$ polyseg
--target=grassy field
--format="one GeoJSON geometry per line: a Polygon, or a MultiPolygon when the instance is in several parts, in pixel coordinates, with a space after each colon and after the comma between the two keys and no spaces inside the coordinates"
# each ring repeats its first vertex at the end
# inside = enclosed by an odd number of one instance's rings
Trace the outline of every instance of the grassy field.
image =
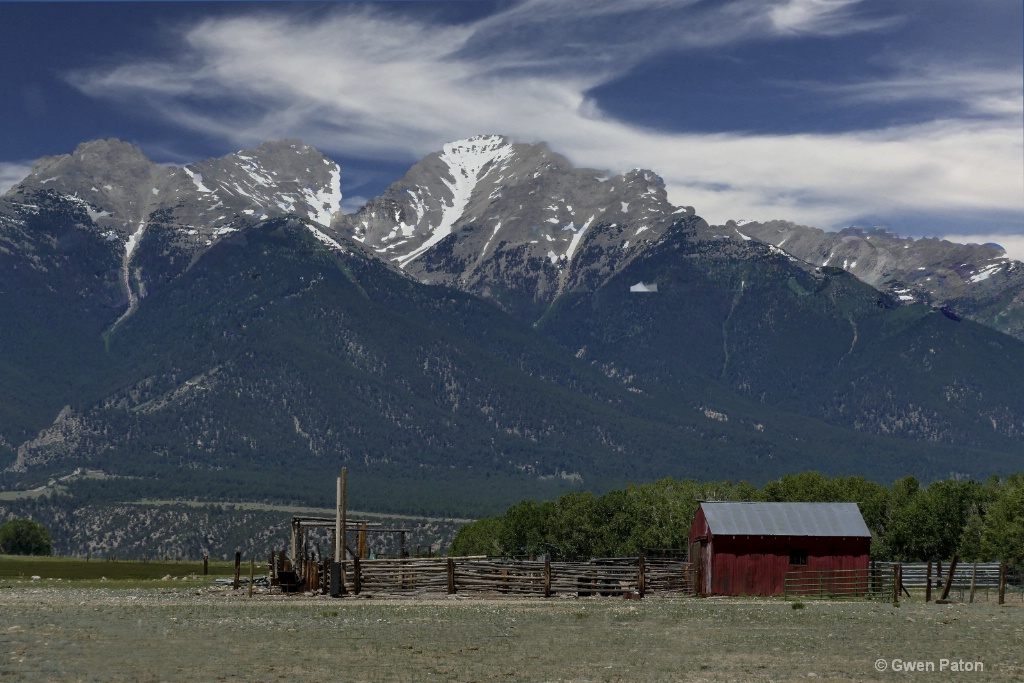
{"type": "Polygon", "coordinates": [[[54,579],[0,579],[0,681],[365,681],[759,681],[1024,680],[1024,609],[1021,602],[948,605],[808,602],[798,609],[785,600],[657,598],[634,602],[608,598],[492,599],[440,596],[436,598],[332,598],[237,592],[194,578],[143,586],[132,582],[72,582],[54,579]],[[985,671],[959,673],[941,669],[943,661],[981,663],[985,671]],[[934,672],[905,673],[901,662],[932,664],[934,672]],[[886,671],[876,669],[876,660],[883,660],[886,671]]]}
{"type": "MultiPolygon", "coordinates": [[[[74,581],[85,580],[143,580],[160,579],[166,576],[179,577],[203,574],[203,562],[149,561],[109,561],[101,559],[88,560],[75,558],[37,557],[0,555],[0,580],[11,578],[30,578],[37,575],[41,579],[58,579],[74,581]]],[[[233,576],[233,563],[211,561],[207,564],[210,576],[233,576]]],[[[243,568],[243,574],[248,575],[248,561],[243,568]]]]}

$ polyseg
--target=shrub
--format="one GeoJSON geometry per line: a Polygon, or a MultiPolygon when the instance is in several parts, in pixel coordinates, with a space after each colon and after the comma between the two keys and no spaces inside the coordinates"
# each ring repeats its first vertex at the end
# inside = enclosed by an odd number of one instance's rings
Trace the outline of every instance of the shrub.
{"type": "Polygon", "coordinates": [[[53,543],[49,531],[40,523],[26,519],[14,519],[0,526],[0,553],[15,555],[53,555],[53,543]]]}

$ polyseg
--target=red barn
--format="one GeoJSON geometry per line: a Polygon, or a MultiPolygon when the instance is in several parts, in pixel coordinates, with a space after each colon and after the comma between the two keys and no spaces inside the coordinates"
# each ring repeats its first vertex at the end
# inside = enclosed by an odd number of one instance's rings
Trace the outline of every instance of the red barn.
{"type": "Polygon", "coordinates": [[[699,585],[701,593],[715,595],[778,595],[784,592],[784,578],[788,572],[809,572],[839,570],[867,570],[869,565],[870,533],[855,503],[788,503],[702,502],[697,511],[689,536],[691,561],[699,563],[699,585]]]}

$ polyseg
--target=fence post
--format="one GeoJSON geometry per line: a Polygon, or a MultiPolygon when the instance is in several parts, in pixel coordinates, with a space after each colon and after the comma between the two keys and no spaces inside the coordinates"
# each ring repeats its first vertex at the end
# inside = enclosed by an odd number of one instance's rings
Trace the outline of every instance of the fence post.
{"type": "Polygon", "coordinates": [[[251,557],[250,562],[250,571],[248,591],[248,597],[253,597],[254,583],[254,577],[255,559],[251,557]]]}
{"type": "Polygon", "coordinates": [[[551,575],[550,552],[544,554],[544,597],[547,598],[551,596],[551,575]]]}
{"type": "Polygon", "coordinates": [[[896,563],[893,568],[893,581],[894,585],[893,590],[893,605],[899,604],[900,592],[902,584],[902,564],[896,563]]]}
{"type": "Polygon", "coordinates": [[[361,558],[357,557],[353,559],[353,590],[355,595],[359,595],[361,588],[361,558]]]}
{"type": "Polygon", "coordinates": [[[207,554],[204,554],[203,559],[203,574],[204,576],[208,575],[208,562],[209,558],[207,554]]]}
{"type": "Polygon", "coordinates": [[[235,554],[234,569],[233,590],[238,590],[240,586],[240,574],[241,552],[237,550],[235,554]]]}
{"type": "Polygon", "coordinates": [[[926,603],[929,603],[931,600],[931,587],[932,565],[932,561],[929,560],[927,564],[926,576],[925,599],[926,603]]]}
{"type": "Polygon", "coordinates": [[[456,593],[454,559],[450,557],[447,560],[447,583],[448,581],[447,591],[449,595],[456,593]]]}
{"type": "Polygon", "coordinates": [[[330,572],[330,593],[331,597],[339,597],[342,595],[341,582],[341,563],[336,561],[331,563],[330,572]]]}
{"type": "Polygon", "coordinates": [[[1006,571],[1007,567],[1005,562],[1001,561],[999,567],[999,576],[998,599],[998,604],[1003,605],[1005,601],[1006,575],[1006,571]]]}
{"type": "Polygon", "coordinates": [[[955,571],[958,561],[958,557],[956,553],[954,553],[949,567],[949,571],[943,590],[941,597],[941,600],[946,601],[948,598],[954,576],[955,571]]]}
{"type": "Polygon", "coordinates": [[[638,592],[642,598],[645,596],[645,558],[643,553],[640,553],[638,560],[638,579],[637,583],[638,587],[638,592]]]}
{"type": "Polygon", "coordinates": [[[970,591],[969,602],[973,603],[975,598],[976,582],[977,572],[977,568],[978,562],[975,560],[973,564],[972,571],[970,587],[970,591]]]}

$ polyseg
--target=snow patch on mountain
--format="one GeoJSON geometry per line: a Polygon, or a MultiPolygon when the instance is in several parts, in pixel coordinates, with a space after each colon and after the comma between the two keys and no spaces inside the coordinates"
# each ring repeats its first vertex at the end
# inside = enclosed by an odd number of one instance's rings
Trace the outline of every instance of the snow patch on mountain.
{"type": "Polygon", "coordinates": [[[331,170],[331,179],[329,185],[317,191],[310,188],[304,188],[305,201],[309,207],[309,215],[311,219],[323,226],[329,226],[333,217],[341,211],[342,194],[341,189],[341,175],[340,168],[337,164],[333,164],[331,170]]]}
{"type": "Polygon", "coordinates": [[[197,190],[203,193],[211,193],[211,190],[203,184],[203,178],[201,173],[195,173],[186,166],[182,170],[191,178],[197,190]]]}
{"type": "Polygon", "coordinates": [[[451,179],[442,177],[441,180],[451,193],[452,197],[450,205],[442,202],[442,214],[438,225],[431,228],[430,236],[419,247],[398,259],[400,267],[404,267],[450,234],[454,225],[463,215],[474,190],[481,179],[481,174],[494,168],[498,162],[508,159],[513,153],[512,148],[505,139],[499,136],[480,136],[461,141],[445,144],[439,159],[446,165],[451,179]]]}

